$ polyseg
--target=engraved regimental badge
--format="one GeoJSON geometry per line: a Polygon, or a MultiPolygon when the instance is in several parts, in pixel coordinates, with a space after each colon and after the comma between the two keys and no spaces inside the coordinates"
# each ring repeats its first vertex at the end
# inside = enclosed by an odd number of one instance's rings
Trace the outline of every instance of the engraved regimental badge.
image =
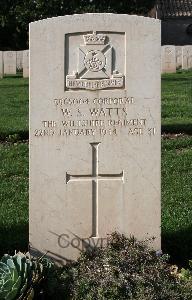
{"type": "Polygon", "coordinates": [[[124,75],[115,69],[115,65],[113,62],[115,55],[115,51],[110,42],[110,38],[103,34],[94,32],[90,34],[83,35],[84,44],[79,46],[77,50],[78,59],[77,60],[77,69],[72,72],[74,74],[68,74],[66,77],[66,87],[69,89],[79,89],[94,90],[112,88],[122,88],[124,85],[124,75]]]}

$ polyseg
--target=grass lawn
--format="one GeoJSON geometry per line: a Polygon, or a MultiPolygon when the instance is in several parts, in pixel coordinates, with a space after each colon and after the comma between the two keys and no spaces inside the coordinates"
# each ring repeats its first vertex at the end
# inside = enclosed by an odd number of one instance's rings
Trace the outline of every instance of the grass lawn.
{"type": "Polygon", "coordinates": [[[162,77],[162,131],[169,133],[185,133],[192,134],[192,72],[182,71],[175,74],[164,74],[162,77]]]}
{"type": "MultiPolygon", "coordinates": [[[[179,133],[188,133],[188,135],[180,135],[176,138],[171,137],[162,139],[162,232],[163,250],[171,255],[173,261],[181,263],[186,263],[188,259],[192,258],[192,187],[191,189],[192,172],[192,72],[184,72],[180,73],[163,75],[162,80],[162,132],[179,133]]],[[[0,103],[1,107],[0,124],[0,235],[0,255],[7,251],[22,250],[27,249],[28,235],[28,147],[27,143],[17,141],[28,137],[28,80],[17,77],[7,77],[0,81],[0,103]]]]}
{"type": "Polygon", "coordinates": [[[172,256],[172,260],[181,263],[187,263],[188,259],[192,259],[192,136],[184,136],[176,139],[164,139],[162,142],[162,240],[163,252],[168,253],[172,256]]]}
{"type": "Polygon", "coordinates": [[[6,77],[2,80],[0,80],[0,113],[1,111],[0,120],[0,140],[3,140],[10,135],[13,135],[13,138],[19,139],[23,139],[28,138],[28,79],[23,78],[18,75],[6,77]]]}
{"type": "Polygon", "coordinates": [[[22,250],[27,249],[28,231],[28,144],[24,143],[7,144],[3,143],[5,144],[0,144],[0,253],[1,255],[6,252],[10,250],[22,250]]]}

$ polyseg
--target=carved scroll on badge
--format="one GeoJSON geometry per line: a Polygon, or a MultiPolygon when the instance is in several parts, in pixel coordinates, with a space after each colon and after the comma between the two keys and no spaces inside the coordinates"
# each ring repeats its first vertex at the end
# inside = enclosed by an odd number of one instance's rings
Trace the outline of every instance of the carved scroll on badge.
{"type": "Polygon", "coordinates": [[[78,57],[78,64],[77,69],[73,73],[66,76],[66,87],[69,89],[76,89],[97,90],[111,88],[122,88],[124,85],[124,75],[117,70],[113,70],[113,53],[115,50],[110,43],[110,38],[103,34],[94,32],[90,34],[83,35],[84,44],[79,46],[77,49],[78,57]]]}

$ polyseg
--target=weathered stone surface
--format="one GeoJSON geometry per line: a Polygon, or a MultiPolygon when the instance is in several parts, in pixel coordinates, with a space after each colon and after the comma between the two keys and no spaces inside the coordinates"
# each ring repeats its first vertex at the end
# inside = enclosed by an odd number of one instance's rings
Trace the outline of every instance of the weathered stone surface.
{"type": "Polygon", "coordinates": [[[3,78],[3,51],[0,51],[0,78],[3,78]]]}
{"type": "Polygon", "coordinates": [[[25,78],[29,77],[29,50],[24,50],[23,53],[23,77],[25,78]]]}
{"type": "Polygon", "coordinates": [[[100,246],[106,242],[107,234],[116,230],[127,235],[133,234],[139,239],[154,237],[153,247],[160,250],[160,136],[161,132],[160,119],[160,20],[134,16],[106,14],[85,14],[47,19],[30,24],[30,243],[32,253],[46,252],[60,262],[76,258],[81,250],[90,245],[100,246]]]}
{"type": "Polygon", "coordinates": [[[19,50],[21,51],[16,51],[16,64],[17,70],[21,71],[23,68],[23,50],[19,50]]]}
{"type": "Polygon", "coordinates": [[[161,46],[161,57],[162,73],[175,73],[176,71],[176,53],[175,46],[171,45],[161,46]]]}
{"type": "Polygon", "coordinates": [[[16,51],[4,51],[3,55],[4,65],[4,74],[12,75],[16,74],[16,51]]]}
{"type": "Polygon", "coordinates": [[[183,46],[182,49],[182,69],[186,70],[191,69],[192,69],[192,46],[190,45],[186,45],[188,46],[183,46]]]}

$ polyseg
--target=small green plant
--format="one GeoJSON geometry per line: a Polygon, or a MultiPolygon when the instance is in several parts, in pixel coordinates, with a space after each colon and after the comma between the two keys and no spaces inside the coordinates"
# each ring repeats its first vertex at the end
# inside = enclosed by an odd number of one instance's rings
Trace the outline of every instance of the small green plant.
{"type": "Polygon", "coordinates": [[[5,255],[3,256],[0,262],[0,299],[5,299],[9,300],[16,299],[16,297],[24,294],[27,288],[29,280],[29,278],[31,279],[33,275],[32,274],[32,269],[33,265],[32,262],[23,255],[19,254],[17,254],[13,256],[5,255]]]}
{"type": "Polygon", "coordinates": [[[45,258],[35,259],[34,258],[30,259],[28,256],[21,253],[17,253],[16,255],[12,256],[6,254],[2,258],[0,262],[0,300],[30,300],[34,298],[35,290],[39,288],[42,281],[46,276],[48,272],[52,265],[52,264],[49,260],[45,258]]]}

